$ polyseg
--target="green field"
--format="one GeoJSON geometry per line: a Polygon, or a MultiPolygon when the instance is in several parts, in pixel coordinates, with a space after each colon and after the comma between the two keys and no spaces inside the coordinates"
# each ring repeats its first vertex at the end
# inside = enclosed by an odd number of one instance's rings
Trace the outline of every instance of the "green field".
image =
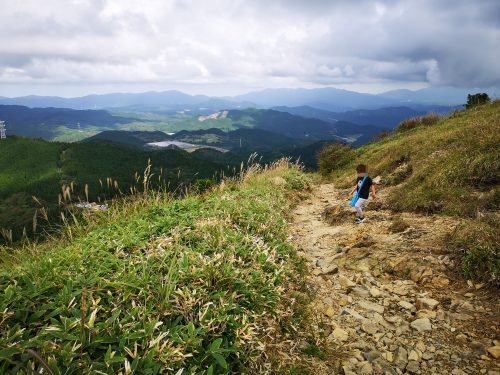
{"type": "Polygon", "coordinates": [[[52,140],[63,142],[77,142],[106,130],[146,131],[161,131],[167,133],[174,133],[183,130],[203,130],[214,128],[220,129],[226,131],[234,130],[238,128],[230,118],[223,119],[199,121],[197,117],[181,119],[170,119],[168,117],[162,120],[148,121],[143,121],[139,120],[124,124],[116,124],[113,126],[94,126],[90,125],[84,127],[80,130],[62,125],[57,127],[52,136],[52,140]]]}

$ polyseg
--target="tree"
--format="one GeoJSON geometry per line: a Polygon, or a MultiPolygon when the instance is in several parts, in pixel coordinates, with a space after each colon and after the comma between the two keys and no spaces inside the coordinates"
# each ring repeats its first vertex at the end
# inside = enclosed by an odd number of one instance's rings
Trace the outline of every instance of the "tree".
{"type": "Polygon", "coordinates": [[[487,93],[477,93],[472,95],[468,93],[467,99],[467,103],[465,106],[466,110],[483,104],[489,103],[491,100],[488,95],[487,93]]]}

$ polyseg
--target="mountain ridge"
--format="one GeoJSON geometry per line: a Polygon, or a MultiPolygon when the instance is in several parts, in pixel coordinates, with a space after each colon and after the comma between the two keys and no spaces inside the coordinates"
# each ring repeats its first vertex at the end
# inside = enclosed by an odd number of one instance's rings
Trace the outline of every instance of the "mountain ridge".
{"type": "MultiPolygon", "coordinates": [[[[10,98],[6,97],[0,97],[0,104],[18,104],[33,107],[66,107],[76,109],[136,108],[181,110],[184,108],[197,111],[201,107],[205,106],[210,109],[217,110],[224,108],[230,108],[258,106],[263,107],[286,106],[290,107],[308,105],[318,108],[333,111],[346,111],[356,109],[372,109],[403,104],[410,105],[427,105],[431,104],[458,105],[465,104],[468,93],[475,93],[478,89],[465,89],[433,87],[419,90],[394,90],[376,94],[363,93],[330,87],[310,89],[301,88],[293,89],[280,88],[259,90],[237,95],[229,96],[191,95],[177,90],[157,91],[151,91],[140,93],[124,93],[94,94],[78,97],[66,98],[51,96],[46,97],[37,95],[10,98]]],[[[497,95],[494,89],[487,90],[494,99],[497,95]]]]}

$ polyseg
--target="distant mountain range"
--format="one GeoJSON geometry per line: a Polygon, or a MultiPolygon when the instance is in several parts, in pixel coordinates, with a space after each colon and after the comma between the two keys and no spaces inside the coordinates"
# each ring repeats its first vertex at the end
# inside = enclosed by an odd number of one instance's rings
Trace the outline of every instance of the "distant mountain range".
{"type": "MultiPolygon", "coordinates": [[[[397,107],[403,105],[414,109],[421,110],[420,106],[435,105],[453,106],[465,104],[468,93],[472,93],[478,91],[473,89],[443,88],[428,88],[414,91],[408,90],[396,90],[378,94],[369,94],[327,87],[314,89],[268,89],[235,96],[221,97],[216,97],[204,95],[190,95],[177,91],[134,93],[120,93],[97,95],[91,95],[74,98],[48,97],[42,96],[29,96],[13,98],[0,97],[0,104],[23,105],[30,107],[53,107],[79,109],[124,109],[134,111],[167,111],[188,110],[200,113],[215,110],[255,107],[262,108],[269,108],[279,106],[293,107],[306,106],[336,112],[341,112],[359,109],[375,109],[387,107],[397,107]]],[[[490,96],[495,97],[495,93],[489,92],[490,96]]]]}

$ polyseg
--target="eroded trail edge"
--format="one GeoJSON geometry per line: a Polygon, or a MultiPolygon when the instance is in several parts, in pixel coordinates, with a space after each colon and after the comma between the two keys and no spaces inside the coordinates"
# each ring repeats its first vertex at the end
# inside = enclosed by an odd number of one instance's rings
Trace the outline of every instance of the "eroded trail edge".
{"type": "Polygon", "coordinates": [[[384,200],[384,193],[368,205],[367,222],[358,225],[353,222],[354,212],[350,213],[346,191],[338,190],[331,183],[314,186],[309,198],[301,202],[293,213],[291,229],[300,254],[310,262],[312,272],[308,280],[314,295],[314,311],[322,319],[327,345],[335,355],[332,366],[325,366],[325,373],[364,374],[500,374],[500,354],[499,299],[484,287],[465,281],[456,272],[456,259],[446,251],[445,236],[458,223],[456,218],[437,216],[427,216],[410,213],[397,214],[377,208],[377,200],[384,200]]]}

